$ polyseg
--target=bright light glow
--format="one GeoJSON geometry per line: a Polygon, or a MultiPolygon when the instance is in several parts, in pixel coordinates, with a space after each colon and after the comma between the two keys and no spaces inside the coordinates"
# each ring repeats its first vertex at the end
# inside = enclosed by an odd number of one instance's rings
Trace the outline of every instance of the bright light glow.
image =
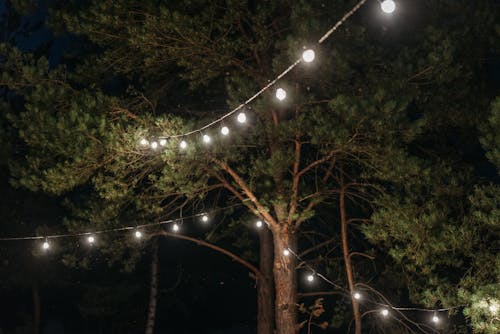
{"type": "Polygon", "coordinates": [[[209,219],[208,215],[204,214],[201,219],[203,222],[208,222],[209,220],[209,219]]]}
{"type": "Polygon", "coordinates": [[[167,140],[165,139],[161,139],[160,138],[159,143],[161,146],[166,146],[167,142],[167,140]]]}
{"type": "Polygon", "coordinates": [[[143,139],[140,140],[140,145],[145,146],[147,146],[149,143],[149,141],[143,138],[143,139]]]}
{"type": "Polygon", "coordinates": [[[389,315],[389,311],[386,309],[382,309],[384,310],[380,310],[382,311],[380,312],[382,316],[387,317],[389,315]]]}
{"type": "Polygon", "coordinates": [[[246,114],[244,112],[240,112],[242,113],[239,113],[237,117],[237,121],[240,123],[245,123],[247,119],[246,114]]]}
{"type": "Polygon", "coordinates": [[[42,245],[42,249],[44,250],[48,250],[50,247],[50,245],[48,241],[44,241],[42,245]]]}
{"type": "Polygon", "coordinates": [[[211,141],[211,140],[210,136],[209,136],[205,134],[204,136],[203,134],[203,141],[205,144],[209,144],[211,141]]]}
{"type": "Polygon", "coordinates": [[[178,232],[180,228],[178,224],[174,223],[172,227],[172,231],[174,232],[178,232]]]}
{"type": "Polygon", "coordinates": [[[381,7],[382,11],[388,14],[390,14],[394,12],[396,8],[396,3],[392,0],[385,0],[381,3],[381,7]]]}
{"type": "Polygon", "coordinates": [[[307,281],[309,282],[313,282],[314,280],[314,275],[313,274],[309,274],[307,277],[307,281]]]}
{"type": "Polygon", "coordinates": [[[188,145],[186,141],[182,140],[179,145],[181,149],[186,149],[188,145]]]}
{"type": "Polygon", "coordinates": [[[225,126],[224,125],[221,129],[221,134],[225,136],[227,136],[229,133],[229,128],[225,126]]]}
{"type": "Polygon", "coordinates": [[[494,304],[490,304],[488,308],[490,312],[494,315],[496,315],[496,314],[498,310],[498,306],[494,304]]]}
{"type": "Polygon", "coordinates": [[[283,252],[284,257],[285,256],[289,256],[290,255],[290,251],[287,249],[286,248],[283,252]]]}
{"type": "Polygon", "coordinates": [[[139,239],[142,237],[142,233],[138,230],[136,230],[135,232],[135,236],[138,240],[139,239]]]}
{"type": "Polygon", "coordinates": [[[256,223],[256,227],[259,228],[261,228],[263,225],[262,221],[258,220],[256,223]]]}
{"type": "Polygon", "coordinates": [[[310,49],[303,51],[302,57],[305,62],[309,63],[313,61],[315,57],[315,53],[314,50],[310,49]]]}
{"type": "Polygon", "coordinates": [[[95,241],[95,237],[93,236],[89,236],[87,239],[88,243],[92,245],[95,241]]]}
{"type": "Polygon", "coordinates": [[[360,293],[356,292],[353,294],[354,299],[359,300],[360,300],[362,296],[361,295],[360,293]]]}
{"type": "Polygon", "coordinates": [[[158,148],[158,142],[155,141],[151,143],[151,148],[154,150],[158,148]]]}
{"type": "Polygon", "coordinates": [[[287,95],[286,91],[282,88],[278,88],[276,91],[276,98],[281,101],[285,99],[287,95]]]}
{"type": "Polygon", "coordinates": [[[440,320],[438,316],[436,315],[435,314],[432,318],[432,322],[437,324],[437,322],[438,324],[440,320]]]}

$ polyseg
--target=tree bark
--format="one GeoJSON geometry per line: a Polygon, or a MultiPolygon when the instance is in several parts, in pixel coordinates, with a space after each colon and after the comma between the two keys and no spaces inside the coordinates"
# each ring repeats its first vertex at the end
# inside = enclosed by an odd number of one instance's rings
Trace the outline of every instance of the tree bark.
{"type": "Polygon", "coordinates": [[[257,334],[274,334],[274,313],[273,272],[273,242],[272,235],[269,229],[266,228],[261,230],[259,234],[260,248],[260,257],[259,268],[262,274],[257,280],[257,334]]]}
{"type": "Polygon", "coordinates": [[[154,236],[152,243],[151,273],[150,294],[149,305],[146,325],[145,334],[153,334],[155,325],[156,314],[158,293],[158,247],[159,249],[158,239],[154,236]]]}
{"type": "Polygon", "coordinates": [[[35,334],[39,334],[40,330],[41,312],[41,306],[39,288],[37,283],[36,282],[32,284],[32,288],[33,310],[33,333],[35,334]]]}
{"type": "Polygon", "coordinates": [[[296,249],[296,236],[293,230],[292,232],[286,223],[283,223],[273,230],[274,250],[274,262],[273,266],[275,285],[275,292],[276,296],[275,301],[276,334],[294,334],[298,333],[297,319],[296,272],[296,264],[295,257],[284,255],[284,249],[296,249]]]}
{"type": "Polygon", "coordinates": [[[355,323],[355,334],[361,334],[362,327],[360,311],[359,310],[359,305],[357,301],[354,297],[355,290],[353,274],[351,260],[348,243],[348,223],[346,218],[345,199],[345,191],[343,184],[339,195],[340,209],[341,232],[342,244],[342,248],[345,265],[346,274],[350,293],[353,312],[355,323]]]}

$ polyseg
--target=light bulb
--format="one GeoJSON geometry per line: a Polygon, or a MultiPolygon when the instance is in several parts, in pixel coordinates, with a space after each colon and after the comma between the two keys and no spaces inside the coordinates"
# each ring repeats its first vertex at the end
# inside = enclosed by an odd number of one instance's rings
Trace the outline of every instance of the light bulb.
{"type": "Polygon", "coordinates": [[[361,294],[357,292],[356,291],[353,295],[354,299],[359,300],[361,299],[361,294]]]}
{"type": "Polygon", "coordinates": [[[154,141],[151,143],[151,148],[154,150],[158,148],[158,142],[154,141]]]}
{"type": "Polygon", "coordinates": [[[205,144],[209,144],[211,140],[210,136],[209,136],[205,134],[204,136],[203,134],[203,141],[205,144]]]}
{"type": "Polygon", "coordinates": [[[308,63],[312,62],[315,58],[315,54],[314,50],[310,49],[308,49],[303,52],[302,57],[303,60],[308,63]]]}
{"type": "Polygon", "coordinates": [[[237,121],[240,123],[245,123],[247,119],[246,114],[244,112],[240,112],[242,113],[239,113],[237,117],[237,121]]]}
{"type": "Polygon", "coordinates": [[[224,125],[221,129],[221,134],[225,136],[227,136],[229,133],[229,128],[225,126],[224,125]]]}
{"type": "Polygon", "coordinates": [[[437,324],[437,322],[438,324],[440,320],[438,316],[436,315],[435,314],[432,318],[432,322],[437,324]]]}
{"type": "Polygon", "coordinates": [[[178,232],[180,228],[178,224],[176,223],[174,223],[172,227],[172,231],[174,232],[178,232]]]}
{"type": "Polygon", "coordinates": [[[259,228],[261,228],[263,225],[262,221],[258,220],[256,223],[256,227],[259,228]]]}
{"type": "Polygon", "coordinates": [[[149,143],[150,142],[146,139],[142,138],[140,141],[140,145],[145,146],[147,146],[149,143]]]}
{"type": "Polygon", "coordinates": [[[42,245],[42,249],[44,250],[48,250],[50,247],[50,245],[48,241],[44,241],[42,245]]]}
{"type": "Polygon", "coordinates": [[[206,214],[204,214],[201,219],[203,222],[208,222],[209,218],[206,214]]]}
{"type": "Polygon", "coordinates": [[[392,0],[385,0],[381,3],[381,7],[382,11],[388,14],[390,14],[394,12],[396,8],[396,3],[392,0]]]}
{"type": "Polygon", "coordinates": [[[161,139],[160,138],[159,143],[161,146],[166,146],[167,142],[167,140],[165,139],[161,139]]]}
{"type": "Polygon", "coordinates": [[[276,91],[276,98],[281,101],[285,99],[287,94],[285,90],[282,88],[278,88],[276,91]]]}
{"type": "Polygon", "coordinates": [[[382,311],[380,312],[382,316],[387,317],[389,315],[389,311],[386,309],[382,309],[384,310],[380,310],[382,311]]]}
{"type": "Polygon", "coordinates": [[[92,245],[95,241],[95,237],[93,236],[89,236],[87,239],[88,243],[92,245]]]}
{"type": "Polygon", "coordinates": [[[186,141],[182,140],[179,145],[181,149],[186,149],[188,145],[186,141]]]}
{"type": "Polygon", "coordinates": [[[489,310],[494,316],[497,313],[498,309],[497,305],[493,304],[490,304],[489,306],[489,310]]]}
{"type": "Polygon", "coordinates": [[[135,237],[138,239],[142,238],[142,233],[138,230],[136,230],[135,233],[135,237]]]}
{"type": "Polygon", "coordinates": [[[307,281],[309,282],[313,282],[314,280],[314,275],[313,274],[309,274],[307,277],[307,281]]]}
{"type": "Polygon", "coordinates": [[[290,255],[290,251],[288,249],[284,249],[283,254],[285,256],[289,256],[290,255]]]}

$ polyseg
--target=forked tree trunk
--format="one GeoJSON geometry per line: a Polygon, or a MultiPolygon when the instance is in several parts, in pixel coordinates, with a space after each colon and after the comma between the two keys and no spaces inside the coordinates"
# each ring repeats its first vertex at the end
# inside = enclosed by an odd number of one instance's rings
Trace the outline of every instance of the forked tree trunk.
{"type": "Polygon", "coordinates": [[[148,334],[153,334],[154,332],[156,314],[158,293],[158,249],[159,247],[158,242],[158,238],[154,237],[152,243],[151,273],[150,294],[148,312],[145,333],[148,334]]]}
{"type": "Polygon", "coordinates": [[[357,301],[354,297],[355,290],[353,273],[350,254],[348,242],[348,224],[346,216],[345,201],[345,193],[344,188],[342,188],[339,196],[341,228],[342,247],[346,273],[350,293],[353,312],[355,323],[355,334],[361,334],[362,326],[360,313],[359,309],[359,305],[357,301]]]}
{"type": "Polygon", "coordinates": [[[273,230],[274,250],[274,266],[273,266],[275,285],[275,310],[276,334],[295,334],[298,332],[297,319],[296,272],[296,265],[295,256],[284,256],[284,249],[296,249],[296,236],[294,232],[289,230],[287,225],[280,224],[280,227],[273,230]]]}
{"type": "Polygon", "coordinates": [[[35,281],[32,286],[33,311],[33,333],[35,334],[39,334],[40,330],[41,312],[41,306],[39,288],[37,283],[35,281]]]}
{"type": "Polygon", "coordinates": [[[259,268],[262,274],[262,278],[257,278],[257,334],[274,334],[274,312],[273,273],[273,241],[271,232],[267,229],[262,229],[259,234],[260,248],[260,257],[259,268]]]}

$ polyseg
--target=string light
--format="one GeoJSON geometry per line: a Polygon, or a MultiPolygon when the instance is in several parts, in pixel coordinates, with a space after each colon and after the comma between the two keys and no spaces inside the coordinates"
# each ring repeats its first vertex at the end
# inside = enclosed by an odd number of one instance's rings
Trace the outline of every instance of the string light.
{"type": "Polygon", "coordinates": [[[147,139],[143,138],[140,140],[140,145],[142,146],[146,146],[150,143],[149,142],[147,139]]]}
{"type": "Polygon", "coordinates": [[[137,230],[136,230],[134,234],[135,236],[135,238],[140,239],[142,238],[142,234],[141,231],[137,230]]]}
{"type": "Polygon", "coordinates": [[[257,228],[262,228],[263,224],[262,221],[258,220],[255,224],[257,228]]]}
{"type": "Polygon", "coordinates": [[[310,49],[306,50],[305,50],[302,55],[302,60],[303,58],[304,62],[308,63],[312,62],[315,58],[315,54],[314,50],[310,49]]]}
{"type": "Polygon", "coordinates": [[[394,12],[396,8],[396,3],[392,0],[385,0],[380,4],[381,6],[381,8],[384,13],[390,14],[394,12]]]}
{"type": "Polygon", "coordinates": [[[497,311],[498,311],[498,307],[497,305],[492,303],[493,304],[490,304],[488,308],[490,312],[494,315],[496,315],[497,311]]]}
{"type": "Polygon", "coordinates": [[[95,237],[91,235],[87,237],[87,242],[91,245],[93,245],[95,242],[95,237]]]}
{"type": "Polygon", "coordinates": [[[246,122],[247,118],[245,113],[244,112],[240,112],[237,117],[237,121],[242,124],[246,122]]]}
{"type": "Polygon", "coordinates": [[[172,226],[172,231],[174,232],[178,232],[180,229],[179,225],[176,223],[175,222],[172,226]]]}
{"type": "Polygon", "coordinates": [[[209,144],[211,141],[211,139],[209,135],[205,134],[204,136],[203,134],[203,141],[205,144],[209,144]]]}
{"type": "Polygon", "coordinates": [[[382,309],[380,312],[380,313],[383,317],[387,317],[389,315],[389,311],[386,309],[382,309]]]}
{"type": "Polygon", "coordinates": [[[188,145],[186,141],[184,140],[182,140],[179,145],[181,149],[186,149],[188,145]]]}
{"type": "Polygon", "coordinates": [[[209,219],[208,215],[204,214],[203,213],[202,219],[201,217],[202,222],[206,223],[207,221],[208,223],[209,219]]]}
{"type": "Polygon", "coordinates": [[[227,136],[229,133],[229,128],[227,126],[223,126],[221,129],[221,134],[225,136],[227,136]]]}
{"type": "Polygon", "coordinates": [[[151,143],[151,148],[154,150],[158,148],[158,142],[154,141],[151,143]]]}
{"type": "Polygon", "coordinates": [[[287,94],[285,90],[282,88],[278,88],[276,91],[276,98],[281,101],[282,101],[286,98],[287,94]]]}
{"type": "Polygon", "coordinates": [[[438,316],[436,315],[438,314],[434,314],[432,318],[432,322],[436,324],[439,323],[440,320],[438,316]]]}
{"type": "Polygon", "coordinates": [[[50,248],[50,244],[49,244],[48,240],[45,240],[42,244],[42,249],[44,250],[48,250],[50,248]]]}
{"type": "Polygon", "coordinates": [[[315,278],[314,275],[315,274],[309,274],[306,278],[308,282],[313,282],[315,278]]]}
{"type": "Polygon", "coordinates": [[[160,139],[159,142],[160,146],[166,146],[167,142],[167,140],[165,139],[160,139]]]}
{"type": "Polygon", "coordinates": [[[360,300],[362,296],[361,295],[359,292],[355,292],[353,295],[354,299],[356,300],[360,300]]]}
{"type": "Polygon", "coordinates": [[[283,255],[287,257],[291,254],[290,253],[289,249],[284,249],[283,254],[283,255]]]}

